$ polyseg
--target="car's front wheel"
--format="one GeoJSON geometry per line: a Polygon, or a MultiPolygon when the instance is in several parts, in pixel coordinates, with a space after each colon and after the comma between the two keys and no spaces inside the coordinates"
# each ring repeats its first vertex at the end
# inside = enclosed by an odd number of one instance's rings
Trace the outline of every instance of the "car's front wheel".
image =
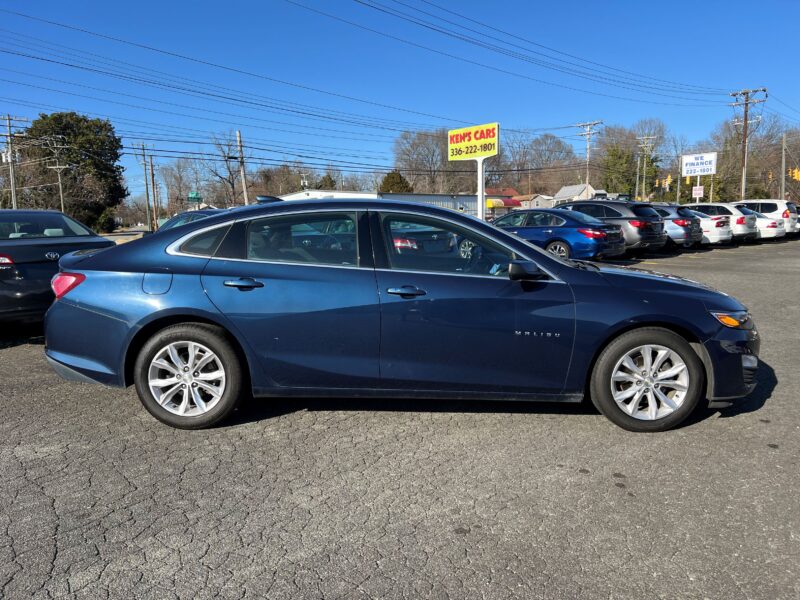
{"type": "Polygon", "coordinates": [[[236,352],[220,328],[210,325],[197,323],[170,326],[156,333],[143,347],[139,353],[134,368],[134,382],[139,398],[146,409],[159,420],[174,427],[186,429],[197,429],[210,426],[222,420],[235,408],[241,394],[242,367],[236,352]]]}
{"type": "Polygon", "coordinates": [[[686,340],[678,334],[665,329],[648,327],[630,331],[613,340],[601,353],[592,372],[590,386],[590,397],[596,408],[614,423],[627,430],[639,432],[663,431],[675,427],[687,418],[696,407],[703,393],[704,373],[701,361],[686,340]]]}

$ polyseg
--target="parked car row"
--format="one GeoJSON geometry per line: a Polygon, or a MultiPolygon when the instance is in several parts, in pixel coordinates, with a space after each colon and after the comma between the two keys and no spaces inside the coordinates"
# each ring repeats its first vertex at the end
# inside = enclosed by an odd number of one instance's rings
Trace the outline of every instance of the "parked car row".
{"type": "Polygon", "coordinates": [[[626,252],[639,253],[665,248],[687,248],[698,245],[716,245],[734,242],[773,239],[800,232],[797,207],[793,202],[774,200],[750,200],[728,203],[697,203],[685,205],[662,203],[596,200],[592,201],[572,201],[551,209],[531,209],[514,211],[495,220],[493,224],[561,257],[589,260],[618,256],[626,252]]]}

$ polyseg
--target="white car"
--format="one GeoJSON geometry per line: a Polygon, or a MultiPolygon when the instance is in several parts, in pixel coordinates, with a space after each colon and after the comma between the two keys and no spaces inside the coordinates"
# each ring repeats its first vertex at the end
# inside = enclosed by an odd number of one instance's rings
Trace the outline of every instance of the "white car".
{"type": "Polygon", "coordinates": [[[798,218],[798,209],[794,202],[771,199],[759,199],[757,200],[745,200],[735,204],[738,206],[743,205],[752,210],[774,219],[783,219],[786,234],[800,232],[800,221],[798,218]]]}
{"type": "Polygon", "coordinates": [[[757,217],[758,239],[772,239],[784,237],[786,234],[783,218],[773,218],[751,210],[744,208],[744,210],[751,212],[757,217]]]}
{"type": "Polygon", "coordinates": [[[699,203],[686,205],[686,207],[706,214],[710,216],[726,216],[730,217],[730,223],[734,241],[753,240],[758,239],[758,233],[757,220],[755,214],[745,214],[743,211],[736,207],[736,203],[699,203]]]}
{"type": "Polygon", "coordinates": [[[701,243],[706,245],[715,244],[727,244],[731,242],[733,236],[730,224],[730,217],[722,216],[711,216],[696,210],[692,210],[691,213],[700,218],[703,235],[701,243]]]}

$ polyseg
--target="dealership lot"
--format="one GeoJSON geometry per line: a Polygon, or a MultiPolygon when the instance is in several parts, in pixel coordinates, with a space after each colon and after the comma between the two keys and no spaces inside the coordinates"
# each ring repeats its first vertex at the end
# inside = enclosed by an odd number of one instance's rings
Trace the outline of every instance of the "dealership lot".
{"type": "Polygon", "coordinates": [[[797,329],[800,325],[800,239],[652,257],[621,263],[687,276],[732,294],[750,307],[763,338],[758,390],[735,408],[700,412],[688,425],[666,434],[634,435],[614,426],[589,408],[468,402],[299,400],[251,402],[223,427],[208,431],[179,431],[159,424],[142,410],[135,393],[61,381],[44,362],[41,337],[34,331],[6,332],[0,339],[0,400],[4,409],[0,432],[0,598],[98,597],[189,598],[537,598],[782,598],[800,595],[800,515],[797,511],[800,419],[797,329]]]}

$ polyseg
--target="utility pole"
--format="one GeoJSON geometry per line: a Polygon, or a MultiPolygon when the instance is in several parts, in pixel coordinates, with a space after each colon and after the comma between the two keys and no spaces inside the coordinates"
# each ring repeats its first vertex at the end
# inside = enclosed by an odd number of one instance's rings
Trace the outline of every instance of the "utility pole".
{"type": "Polygon", "coordinates": [[[150,174],[152,191],[153,203],[153,231],[158,230],[158,215],[157,194],[154,171],[153,160],[152,154],[149,156],[150,170],[150,174]]]}
{"type": "Polygon", "coordinates": [[[740,91],[729,93],[736,101],[730,106],[743,106],[744,113],[743,118],[742,160],[741,200],[746,199],[746,181],[747,159],[748,129],[748,114],[750,105],[765,102],[767,95],[767,87],[752,89],[744,89],[740,91]],[[755,99],[750,97],[759,93],[764,93],[764,98],[755,99]]]}
{"type": "Polygon", "coordinates": [[[582,128],[585,130],[577,135],[587,138],[586,139],[586,176],[585,180],[587,195],[588,195],[589,178],[590,170],[590,162],[591,140],[592,136],[595,132],[594,127],[603,123],[601,120],[576,124],[575,127],[582,128]]]}
{"type": "Polygon", "coordinates": [[[28,119],[21,117],[13,117],[9,114],[6,115],[7,131],[7,150],[9,161],[10,182],[12,206],[12,209],[17,209],[16,185],[15,172],[15,156],[13,146],[13,135],[11,129],[12,125],[12,121],[28,122],[28,119]]]}
{"type": "Polygon", "coordinates": [[[786,133],[783,133],[782,138],[782,145],[781,168],[780,199],[785,201],[785,191],[786,169],[786,133]]]}
{"type": "Polygon", "coordinates": [[[635,189],[634,200],[638,201],[639,195],[639,188],[640,172],[641,158],[641,154],[637,157],[637,161],[636,182],[635,189]]]}
{"type": "Polygon", "coordinates": [[[148,230],[153,231],[151,218],[150,211],[150,201],[147,164],[147,159],[145,151],[145,147],[143,142],[141,146],[142,150],[142,156],[144,172],[144,177],[146,200],[146,214],[147,224],[148,230]]]}
{"type": "Polygon", "coordinates": [[[237,142],[239,155],[240,175],[242,182],[243,196],[245,205],[249,205],[249,199],[246,176],[246,172],[241,134],[238,129],[236,133],[237,137],[237,142]]]}
{"type": "Polygon", "coordinates": [[[63,170],[69,168],[69,165],[62,165],[58,164],[54,166],[48,166],[47,168],[55,170],[57,173],[59,194],[60,198],[61,212],[65,214],[65,208],[63,192],[62,183],[62,178],[61,174],[63,170]]]}
{"type": "Polygon", "coordinates": [[[642,136],[637,138],[640,143],[640,148],[644,151],[642,173],[642,192],[645,197],[647,197],[646,183],[646,179],[647,157],[652,151],[653,140],[655,140],[657,136],[642,136]]]}

